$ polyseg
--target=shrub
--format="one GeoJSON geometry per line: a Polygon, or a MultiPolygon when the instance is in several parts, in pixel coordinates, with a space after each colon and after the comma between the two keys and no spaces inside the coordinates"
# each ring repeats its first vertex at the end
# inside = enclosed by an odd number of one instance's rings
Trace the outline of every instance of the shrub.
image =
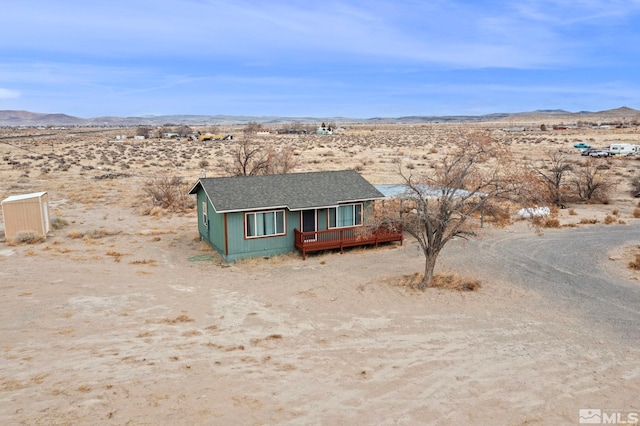
{"type": "Polygon", "coordinates": [[[28,244],[36,244],[45,241],[45,237],[41,234],[37,233],[33,231],[18,231],[16,235],[11,238],[7,241],[9,245],[28,244]]]}
{"type": "Polygon", "coordinates": [[[75,229],[73,230],[72,230],[66,235],[70,238],[75,239],[80,239],[84,237],[85,236],[85,232],[75,229]]]}
{"type": "Polygon", "coordinates": [[[633,217],[636,218],[640,218],[640,208],[635,208],[633,212],[633,217]]]}
{"type": "Polygon", "coordinates": [[[104,228],[98,228],[100,229],[95,229],[90,231],[84,235],[88,238],[93,239],[99,239],[108,236],[116,235],[122,232],[120,231],[109,230],[104,228]]]}
{"type": "Polygon", "coordinates": [[[594,218],[589,219],[587,218],[582,218],[579,223],[582,224],[597,224],[598,222],[598,220],[594,218]]]}
{"type": "Polygon", "coordinates": [[[559,219],[555,218],[547,218],[544,222],[544,227],[547,228],[558,228],[560,227],[560,223],[559,219]]]}
{"type": "Polygon", "coordinates": [[[151,212],[153,206],[157,206],[168,210],[182,212],[190,210],[195,206],[195,201],[192,196],[188,194],[189,186],[181,177],[174,177],[162,176],[150,180],[145,183],[143,187],[143,193],[151,199],[152,205],[145,213],[151,212]]]}
{"type": "Polygon", "coordinates": [[[629,263],[629,268],[635,270],[640,270],[640,254],[636,254],[635,256],[635,260],[630,262],[629,263]]]}
{"type": "MultiPolygon", "coordinates": [[[[633,197],[639,197],[640,195],[640,180],[638,177],[634,177],[631,182],[631,186],[632,188],[631,192],[633,197]]],[[[637,158],[640,159],[640,157],[637,158]]]]}
{"type": "Polygon", "coordinates": [[[69,225],[69,223],[67,220],[59,218],[52,218],[51,221],[51,225],[54,229],[58,230],[63,228],[69,225]]]}
{"type": "Polygon", "coordinates": [[[606,224],[610,224],[616,221],[616,219],[615,217],[611,215],[607,215],[604,219],[604,223],[606,224]]]}

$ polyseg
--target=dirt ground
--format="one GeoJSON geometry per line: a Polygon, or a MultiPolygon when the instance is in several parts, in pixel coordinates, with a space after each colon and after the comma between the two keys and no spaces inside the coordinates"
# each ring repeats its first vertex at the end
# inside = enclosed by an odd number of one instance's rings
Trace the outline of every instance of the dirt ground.
{"type": "MultiPolygon", "coordinates": [[[[178,214],[159,211],[144,215],[145,201],[140,189],[150,177],[167,169],[194,183],[200,173],[200,160],[209,159],[208,177],[214,175],[213,164],[225,155],[225,146],[197,145],[175,148],[175,142],[118,145],[107,142],[111,135],[68,132],[52,137],[11,140],[12,145],[0,145],[0,196],[48,190],[53,214],[68,224],[51,232],[44,243],[13,245],[0,241],[0,424],[386,424],[477,424],[540,425],[577,424],[580,408],[638,409],[640,390],[640,350],[613,342],[603,331],[584,328],[579,314],[523,286],[496,280],[492,270],[470,270],[461,260],[469,247],[462,241],[453,241],[439,260],[438,271],[477,277],[483,286],[476,293],[432,289],[422,293],[397,284],[399,278],[422,270],[424,262],[411,239],[377,248],[313,254],[304,262],[298,254],[226,264],[197,238],[195,213],[178,214]],[[95,179],[109,173],[121,173],[114,179],[95,179]]],[[[354,167],[373,183],[396,183],[397,157],[407,158],[423,168],[445,147],[421,135],[425,128],[352,129],[328,138],[291,139],[299,154],[299,171],[354,167]]],[[[618,223],[633,222],[637,202],[629,194],[627,181],[634,176],[640,162],[633,159],[610,159],[621,181],[609,204],[576,204],[558,214],[563,226],[602,226],[605,217],[613,215],[618,223]],[[598,220],[598,225],[580,224],[583,218],[598,220]]],[[[523,156],[531,156],[546,146],[571,150],[574,140],[628,140],[635,134],[564,134],[536,143],[513,140],[523,156]]],[[[485,240],[535,231],[521,221],[502,229],[489,224],[479,235],[485,240]]],[[[633,247],[621,247],[607,256],[624,266],[637,253],[633,247]]],[[[637,282],[636,273],[627,269],[630,281],[637,282]]],[[[442,130],[428,128],[430,137],[442,130]]]]}

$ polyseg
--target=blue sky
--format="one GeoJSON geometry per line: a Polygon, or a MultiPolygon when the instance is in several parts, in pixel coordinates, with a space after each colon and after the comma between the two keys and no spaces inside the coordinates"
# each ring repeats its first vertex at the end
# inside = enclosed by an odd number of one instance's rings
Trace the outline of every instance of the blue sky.
{"type": "Polygon", "coordinates": [[[22,0],[3,3],[0,23],[0,108],[69,114],[81,117],[181,114],[208,114],[303,116],[394,117],[410,115],[472,115],[497,112],[519,112],[540,109],[601,110],[625,106],[640,109],[640,0],[567,0],[389,1],[367,0],[324,1],[110,0],[22,0]]]}

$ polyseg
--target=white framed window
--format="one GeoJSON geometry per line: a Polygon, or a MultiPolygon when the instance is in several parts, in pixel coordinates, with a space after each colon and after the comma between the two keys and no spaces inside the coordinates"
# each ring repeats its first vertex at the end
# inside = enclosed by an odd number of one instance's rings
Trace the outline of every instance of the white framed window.
{"type": "Polygon", "coordinates": [[[206,201],[202,201],[202,215],[203,223],[205,227],[208,227],[208,212],[207,203],[206,201]]]}
{"type": "Polygon", "coordinates": [[[344,205],[334,208],[329,208],[329,221],[328,228],[336,228],[356,226],[362,225],[362,217],[363,203],[357,203],[355,204],[350,204],[344,205]]]}
{"type": "Polygon", "coordinates": [[[279,210],[275,211],[271,211],[255,213],[245,213],[245,234],[246,238],[256,238],[273,236],[284,235],[286,234],[285,218],[285,210],[279,210]]]}

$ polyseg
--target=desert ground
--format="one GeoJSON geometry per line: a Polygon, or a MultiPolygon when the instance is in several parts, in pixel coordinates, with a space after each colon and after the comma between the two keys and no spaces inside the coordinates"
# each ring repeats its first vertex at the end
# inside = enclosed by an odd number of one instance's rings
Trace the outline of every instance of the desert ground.
{"type": "MultiPolygon", "coordinates": [[[[640,327],[640,272],[628,266],[640,251],[640,214],[630,183],[640,168],[638,158],[599,159],[617,183],[606,203],[573,202],[554,213],[558,226],[538,230],[515,217],[507,227],[488,221],[473,240],[454,240],[438,260],[437,271],[475,277],[482,287],[473,293],[433,288],[423,292],[404,285],[405,278],[423,270],[424,260],[410,236],[401,244],[312,254],[304,262],[299,254],[226,263],[197,237],[196,213],[153,208],[143,189],[156,176],[182,176],[187,188],[206,170],[208,178],[224,173],[218,162],[229,158],[234,141],[114,140],[117,134],[133,135],[136,129],[0,129],[0,197],[47,190],[56,227],[42,243],[15,243],[0,236],[0,424],[179,424],[404,425],[427,424],[532,425],[578,424],[580,409],[601,409],[626,414],[640,410],[640,327]],[[562,251],[564,242],[587,266],[576,272],[540,254],[562,251]],[[616,308],[626,325],[598,308],[615,289],[629,302],[616,308]],[[579,286],[582,280],[603,293],[594,300],[569,292],[562,286],[569,278],[579,286]],[[527,258],[513,256],[520,242],[527,258]]],[[[355,168],[372,183],[400,183],[399,163],[421,170],[430,168],[449,148],[442,142],[452,124],[344,126],[333,135],[264,135],[268,143],[295,148],[296,172],[355,168]]],[[[539,161],[547,150],[562,150],[577,162],[583,160],[573,146],[578,140],[605,147],[614,142],[640,143],[638,128],[506,132],[500,129],[520,123],[507,122],[466,125],[489,133],[511,147],[520,161],[539,161]]],[[[224,131],[243,139],[241,128],[228,127],[224,131]]]]}

